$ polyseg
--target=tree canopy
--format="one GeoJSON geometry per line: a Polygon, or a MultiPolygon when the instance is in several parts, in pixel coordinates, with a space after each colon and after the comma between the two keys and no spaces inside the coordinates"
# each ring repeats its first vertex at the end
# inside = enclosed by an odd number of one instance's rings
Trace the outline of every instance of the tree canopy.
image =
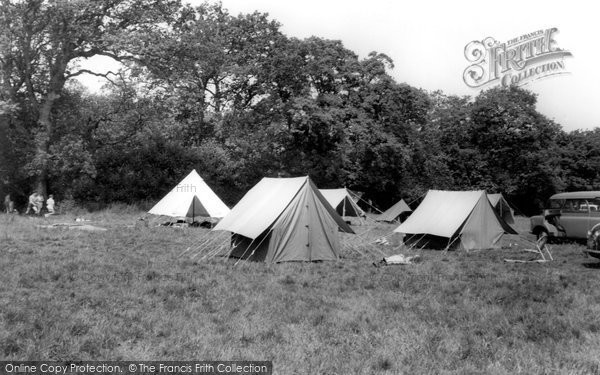
{"type": "Polygon", "coordinates": [[[385,53],[373,52],[362,59],[339,41],[313,37],[301,40],[284,35],[278,22],[259,12],[232,16],[221,4],[205,3],[195,8],[173,0],[30,0],[24,1],[0,0],[0,193],[12,193],[21,203],[33,189],[90,204],[152,200],[161,196],[194,167],[230,205],[262,177],[310,175],[320,188],[349,187],[384,208],[402,197],[410,201],[422,196],[427,189],[482,189],[503,193],[524,212],[533,213],[550,194],[562,190],[599,189],[598,165],[600,161],[600,134],[597,130],[568,132],[536,110],[536,94],[516,87],[487,89],[475,97],[459,97],[438,92],[429,92],[395,80],[390,73],[394,63],[385,53]],[[122,70],[106,74],[81,67],[84,60],[101,54],[122,62],[122,70]],[[82,74],[104,75],[111,83],[100,93],[90,93],[73,79],[82,74]]]}

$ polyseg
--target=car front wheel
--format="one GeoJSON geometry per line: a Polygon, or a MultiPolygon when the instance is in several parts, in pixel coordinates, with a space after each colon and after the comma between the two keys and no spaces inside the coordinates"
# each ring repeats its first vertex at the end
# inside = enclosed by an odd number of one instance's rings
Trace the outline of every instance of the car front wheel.
{"type": "Polygon", "coordinates": [[[589,233],[587,240],[587,249],[595,252],[588,252],[586,253],[591,256],[596,258],[600,258],[600,254],[595,251],[600,251],[600,228],[593,228],[589,233]]]}

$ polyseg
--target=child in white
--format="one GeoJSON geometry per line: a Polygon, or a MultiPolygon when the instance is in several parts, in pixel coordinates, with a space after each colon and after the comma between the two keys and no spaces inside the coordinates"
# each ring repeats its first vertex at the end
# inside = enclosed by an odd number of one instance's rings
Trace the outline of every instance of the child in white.
{"type": "Polygon", "coordinates": [[[55,203],[55,202],[52,194],[50,194],[46,202],[47,209],[49,214],[54,214],[55,212],[55,207],[54,209],[55,203]]]}

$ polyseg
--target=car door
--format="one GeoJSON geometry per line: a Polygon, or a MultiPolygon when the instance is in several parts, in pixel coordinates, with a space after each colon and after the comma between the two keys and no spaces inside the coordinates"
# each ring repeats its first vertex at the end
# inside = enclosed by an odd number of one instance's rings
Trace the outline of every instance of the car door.
{"type": "Polygon", "coordinates": [[[600,197],[599,197],[588,200],[589,209],[589,215],[588,230],[590,230],[595,225],[600,223],[600,197]]]}
{"type": "Polygon", "coordinates": [[[565,231],[567,238],[578,239],[587,239],[587,232],[591,226],[591,219],[589,209],[589,205],[585,199],[567,199],[561,211],[561,215],[558,221],[565,231]]]}

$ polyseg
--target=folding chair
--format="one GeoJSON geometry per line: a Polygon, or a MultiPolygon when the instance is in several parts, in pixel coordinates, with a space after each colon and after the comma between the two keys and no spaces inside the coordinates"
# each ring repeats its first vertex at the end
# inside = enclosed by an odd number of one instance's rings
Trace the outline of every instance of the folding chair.
{"type": "Polygon", "coordinates": [[[545,232],[537,239],[536,244],[537,251],[533,250],[535,252],[539,253],[543,261],[553,260],[553,258],[549,248],[547,244],[548,238],[548,236],[545,232]],[[546,252],[549,259],[547,259],[544,253],[544,251],[546,252]]]}
{"type": "Polygon", "coordinates": [[[537,240],[535,243],[536,249],[523,249],[526,251],[536,253],[540,255],[541,259],[537,259],[526,261],[527,260],[504,259],[505,262],[518,263],[527,263],[534,262],[541,263],[549,261],[553,261],[553,258],[548,245],[547,246],[548,237],[546,233],[543,233],[537,240]]]}

